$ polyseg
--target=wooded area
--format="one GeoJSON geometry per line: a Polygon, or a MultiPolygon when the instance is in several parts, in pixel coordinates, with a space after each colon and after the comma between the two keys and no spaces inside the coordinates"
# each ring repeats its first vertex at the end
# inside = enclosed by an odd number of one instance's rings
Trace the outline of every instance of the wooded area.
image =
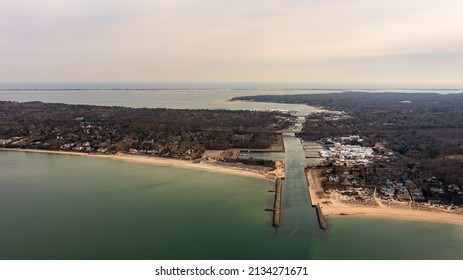
{"type": "Polygon", "coordinates": [[[275,112],[238,111],[220,110],[185,110],[114,107],[81,105],[52,104],[37,102],[20,103],[14,102],[0,102],[0,146],[14,148],[26,148],[56,150],[67,150],[87,152],[96,152],[109,154],[117,152],[133,152],[144,154],[190,159],[199,158],[206,149],[213,150],[235,148],[268,148],[277,138],[276,131],[289,126],[289,116],[275,112]]]}
{"type": "Polygon", "coordinates": [[[237,97],[236,100],[250,100],[262,102],[293,103],[301,103],[325,109],[325,111],[309,116],[299,136],[305,140],[318,140],[322,138],[352,135],[358,135],[365,140],[361,145],[372,146],[378,143],[398,153],[404,157],[400,162],[412,161],[423,172],[423,176],[436,177],[445,184],[457,184],[463,187],[463,94],[407,93],[395,93],[341,92],[343,93],[319,94],[277,95],[237,97]]]}

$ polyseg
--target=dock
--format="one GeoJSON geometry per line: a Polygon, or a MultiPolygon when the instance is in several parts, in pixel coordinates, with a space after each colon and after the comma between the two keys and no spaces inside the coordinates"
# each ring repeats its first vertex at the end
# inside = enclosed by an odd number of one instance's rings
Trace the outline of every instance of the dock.
{"type": "Polygon", "coordinates": [[[273,220],[273,225],[274,227],[278,227],[280,226],[281,212],[281,207],[282,187],[282,177],[281,179],[280,177],[276,179],[275,184],[275,194],[273,220]]]}
{"type": "Polygon", "coordinates": [[[324,149],[323,146],[316,142],[312,141],[307,141],[309,142],[302,142],[303,147],[305,156],[307,158],[319,158],[320,156],[320,151],[324,149]]]}

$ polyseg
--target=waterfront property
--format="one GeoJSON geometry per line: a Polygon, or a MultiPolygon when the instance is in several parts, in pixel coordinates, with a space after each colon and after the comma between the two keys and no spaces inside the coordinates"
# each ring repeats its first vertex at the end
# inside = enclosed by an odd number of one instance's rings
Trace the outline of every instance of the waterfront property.
{"type": "MultiPolygon", "coordinates": [[[[286,163],[286,178],[282,194],[280,227],[276,230],[271,227],[272,217],[263,209],[273,206],[275,195],[267,191],[274,189],[273,182],[256,178],[235,176],[191,170],[114,161],[92,157],[75,157],[44,154],[0,153],[0,218],[3,222],[0,234],[0,258],[102,259],[107,258],[142,259],[392,259],[462,259],[463,228],[458,225],[420,222],[416,221],[358,217],[332,217],[327,218],[329,232],[321,232],[315,211],[311,206],[303,167],[314,164],[314,160],[305,158],[300,140],[289,134],[285,134],[285,152],[270,155],[264,152],[257,153],[267,158],[282,158],[286,163]]],[[[440,186],[439,179],[428,179],[436,193],[454,191],[455,187],[440,186]]],[[[341,169],[341,174],[353,182],[355,173],[341,169]]],[[[353,197],[355,189],[348,189],[345,197],[353,197]]]]}
{"type": "Polygon", "coordinates": [[[7,259],[167,259],[399,259],[442,259],[463,258],[462,226],[363,218],[329,218],[328,223],[333,225],[326,236],[320,229],[316,214],[308,201],[307,186],[302,171],[307,162],[303,155],[300,141],[292,136],[285,136],[287,172],[282,200],[282,218],[280,227],[275,231],[271,226],[271,216],[262,208],[273,203],[275,196],[266,191],[274,189],[274,183],[266,180],[189,170],[84,157],[47,154],[0,152],[0,218],[4,221],[0,235],[0,258],[7,259]],[[377,248],[378,240],[390,240],[381,248],[377,248]]]}

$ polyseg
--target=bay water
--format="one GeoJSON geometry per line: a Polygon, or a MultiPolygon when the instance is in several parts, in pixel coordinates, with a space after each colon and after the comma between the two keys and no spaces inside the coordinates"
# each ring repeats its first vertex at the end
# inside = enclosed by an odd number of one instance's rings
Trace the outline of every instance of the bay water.
{"type": "MultiPolygon", "coordinates": [[[[287,167],[284,184],[281,228],[271,228],[271,213],[264,210],[272,206],[273,194],[268,192],[274,186],[272,181],[217,173],[68,155],[37,154],[20,152],[0,152],[0,259],[463,259],[463,226],[457,225],[380,218],[350,217],[329,218],[330,229],[327,233],[320,230],[310,202],[302,168],[309,162],[304,157],[299,139],[291,135],[284,135],[286,153],[260,153],[243,155],[285,160],[287,167]]],[[[301,105],[262,104],[245,102],[223,102],[233,96],[269,93],[273,94],[292,93],[277,89],[246,90],[226,89],[199,89],[139,90],[97,90],[84,91],[52,90],[0,91],[0,100],[59,102],[77,104],[115,105],[146,107],[265,110],[270,108],[296,110],[302,115],[316,109],[301,105]]]]}

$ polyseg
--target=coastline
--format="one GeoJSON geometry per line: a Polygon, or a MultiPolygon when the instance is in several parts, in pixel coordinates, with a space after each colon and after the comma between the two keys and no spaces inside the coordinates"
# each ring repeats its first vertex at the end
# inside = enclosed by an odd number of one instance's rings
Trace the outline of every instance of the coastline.
{"type": "Polygon", "coordinates": [[[211,172],[256,178],[270,180],[274,180],[266,173],[259,172],[255,170],[245,168],[226,166],[221,166],[208,163],[193,163],[192,161],[177,159],[135,155],[126,154],[118,153],[120,154],[111,155],[91,154],[75,152],[45,150],[23,149],[16,149],[0,148],[0,151],[27,152],[32,153],[58,154],[59,155],[69,155],[82,156],[94,158],[108,159],[131,162],[138,163],[150,164],[169,167],[200,170],[204,171],[211,172]]]}
{"type": "Polygon", "coordinates": [[[329,206],[321,205],[323,213],[326,217],[335,216],[354,216],[377,217],[392,219],[396,219],[420,221],[446,223],[463,225],[463,215],[441,212],[434,212],[423,210],[404,209],[392,207],[388,208],[372,207],[364,207],[338,203],[339,204],[333,204],[329,206]]]}
{"type": "Polygon", "coordinates": [[[379,217],[393,219],[411,220],[418,221],[434,222],[455,224],[459,225],[463,225],[463,215],[454,213],[448,213],[441,210],[426,210],[410,209],[399,207],[389,206],[378,203],[378,206],[365,206],[361,204],[345,203],[335,194],[331,194],[328,196],[320,192],[319,186],[318,175],[311,176],[312,170],[307,170],[306,177],[311,201],[312,205],[319,205],[325,217],[336,216],[352,216],[379,217]],[[322,198],[317,194],[323,194],[322,198]]]}

